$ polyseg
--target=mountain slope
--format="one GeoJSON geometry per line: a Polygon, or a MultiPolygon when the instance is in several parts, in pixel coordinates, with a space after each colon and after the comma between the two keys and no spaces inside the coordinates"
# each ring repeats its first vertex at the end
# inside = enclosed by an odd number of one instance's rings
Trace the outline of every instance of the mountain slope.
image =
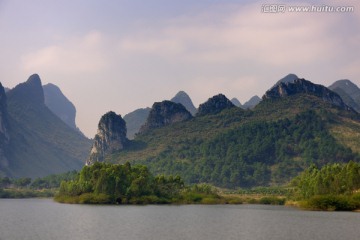
{"type": "Polygon", "coordinates": [[[247,109],[252,109],[261,102],[261,98],[256,95],[256,96],[251,97],[248,101],[243,104],[242,108],[247,109]]]}
{"type": "Polygon", "coordinates": [[[45,104],[49,109],[69,126],[74,129],[77,129],[75,121],[76,113],[76,109],[72,102],[70,102],[57,86],[53,84],[50,83],[43,86],[44,95],[45,99],[45,104]]]}
{"type": "Polygon", "coordinates": [[[341,96],[341,97],[346,104],[351,107],[358,112],[360,112],[360,89],[353,83],[349,80],[339,80],[330,85],[329,88],[341,96]]]}
{"type": "Polygon", "coordinates": [[[130,139],[134,139],[135,135],[138,133],[141,126],[145,124],[147,118],[150,112],[151,108],[142,108],[138,109],[125,115],[123,118],[125,120],[127,128],[127,138],[130,139]]]}
{"type": "Polygon", "coordinates": [[[284,183],[313,163],[320,166],[330,162],[345,162],[351,159],[359,160],[360,149],[355,147],[353,136],[360,133],[360,116],[349,108],[338,105],[339,101],[325,87],[305,81],[305,89],[302,81],[298,81],[294,87],[299,90],[293,94],[283,95],[273,98],[266,97],[252,110],[244,110],[234,107],[225,109],[218,113],[197,116],[189,121],[176,123],[160,128],[154,129],[149,133],[145,133],[136,137],[130,144],[129,148],[106,157],[107,161],[123,163],[127,161],[145,164],[155,173],[178,174],[190,183],[207,182],[220,186],[233,188],[270,185],[284,183]],[[351,130],[351,136],[344,134],[339,130],[347,128],[351,130]],[[315,92],[308,92],[310,87],[319,91],[315,92]]]}
{"type": "Polygon", "coordinates": [[[3,87],[1,83],[0,84],[0,176],[6,174],[4,171],[7,167],[9,163],[7,158],[9,146],[9,124],[7,106],[7,98],[5,93],[5,89],[3,87]]]}
{"type": "Polygon", "coordinates": [[[44,102],[44,95],[39,76],[35,74],[30,76],[27,82],[18,85],[7,93],[9,119],[10,125],[10,138],[8,159],[10,163],[6,169],[6,175],[13,177],[34,177],[41,176],[68,171],[74,169],[80,169],[83,165],[90,149],[91,142],[78,132],[68,126],[47,108],[44,102]]]}
{"type": "Polygon", "coordinates": [[[179,91],[170,101],[177,103],[179,103],[183,105],[193,116],[195,115],[197,110],[196,109],[191,99],[187,93],[183,91],[179,91]]]}
{"type": "Polygon", "coordinates": [[[233,98],[230,100],[235,106],[239,107],[243,107],[242,106],[240,102],[237,98],[233,98]]]}

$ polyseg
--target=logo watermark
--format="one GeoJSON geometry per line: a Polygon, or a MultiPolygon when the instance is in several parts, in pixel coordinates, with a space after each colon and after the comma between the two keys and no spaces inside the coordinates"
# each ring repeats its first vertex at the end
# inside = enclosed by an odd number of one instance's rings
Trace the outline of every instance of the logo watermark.
{"type": "Polygon", "coordinates": [[[283,4],[265,4],[261,6],[261,12],[264,13],[283,13],[287,12],[296,13],[304,12],[313,13],[347,13],[354,12],[355,8],[354,6],[338,6],[322,5],[318,5],[296,6],[290,6],[283,4]]]}

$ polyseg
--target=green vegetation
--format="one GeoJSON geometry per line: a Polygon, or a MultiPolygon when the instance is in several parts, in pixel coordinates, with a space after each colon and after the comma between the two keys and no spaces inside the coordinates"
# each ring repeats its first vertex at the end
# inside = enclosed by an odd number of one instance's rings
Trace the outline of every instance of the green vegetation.
{"type": "Polygon", "coordinates": [[[202,184],[190,187],[186,187],[180,177],[168,176],[161,175],[154,177],[149,171],[147,167],[140,165],[132,166],[128,163],[122,165],[103,163],[98,162],[90,166],[86,166],[80,171],[78,180],[66,181],[61,182],[59,193],[55,198],[56,201],[66,203],[109,204],[152,204],[157,203],[161,204],[168,203],[219,203],[223,200],[210,186],[202,184]]]}
{"type": "Polygon", "coordinates": [[[195,132],[199,134],[207,126],[206,122],[200,129],[193,129],[186,137],[176,129],[183,126],[185,132],[190,131],[187,127],[193,125],[198,127],[198,122],[210,121],[214,118],[218,118],[218,115],[207,116],[170,127],[180,136],[176,136],[166,128],[159,130],[154,130],[151,135],[140,136],[133,144],[133,149],[127,150],[112,156],[111,162],[121,162],[129,156],[131,163],[147,165],[152,173],[157,174],[179,175],[188,183],[193,184],[205,182],[219,187],[232,188],[242,187],[247,188],[262,186],[280,185],[288,182],[302,171],[311,165],[322,166],[328,163],[345,162],[352,160],[358,160],[359,156],[348,147],[343,146],[333,137],[328,129],[328,123],[334,119],[331,113],[324,111],[307,111],[274,121],[261,120],[258,116],[256,121],[247,122],[246,118],[251,118],[256,112],[237,110],[226,110],[220,114],[224,119],[218,119],[218,127],[214,127],[215,131],[223,130],[215,135],[212,130],[195,137],[195,132]],[[233,124],[235,122],[242,124],[224,131],[225,126],[233,124]],[[165,142],[160,141],[165,133],[170,135],[165,142]],[[144,139],[144,145],[139,144],[140,139],[144,139]]]}
{"type": "Polygon", "coordinates": [[[360,188],[360,164],[352,161],[346,164],[330,164],[325,166],[320,169],[314,166],[312,166],[297,177],[292,182],[293,186],[297,187],[298,191],[296,197],[301,200],[300,205],[302,207],[317,210],[354,210],[360,208],[360,193],[356,193],[360,188]]]}
{"type": "Polygon", "coordinates": [[[24,198],[49,197],[53,197],[58,190],[62,181],[75,180],[78,176],[78,172],[74,171],[61,174],[54,175],[56,174],[51,175],[41,178],[36,178],[33,182],[31,178],[24,178],[12,179],[7,177],[1,178],[0,176],[0,198],[24,198]]]}

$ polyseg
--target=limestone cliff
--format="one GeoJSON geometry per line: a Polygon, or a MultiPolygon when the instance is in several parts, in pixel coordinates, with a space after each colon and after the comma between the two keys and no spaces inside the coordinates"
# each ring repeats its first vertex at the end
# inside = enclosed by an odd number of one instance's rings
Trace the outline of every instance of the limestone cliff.
{"type": "Polygon", "coordinates": [[[164,100],[166,101],[158,102],[154,103],[151,109],[145,124],[141,127],[139,132],[142,133],[150,129],[158,128],[178,122],[186,121],[192,118],[191,113],[181,104],[170,101],[164,100]]]}
{"type": "Polygon", "coordinates": [[[96,162],[100,162],[104,161],[106,155],[124,149],[124,148],[128,141],[126,134],[127,133],[126,124],[122,117],[111,111],[101,117],[100,121],[99,121],[97,133],[94,139],[94,142],[88,160],[86,161],[86,165],[90,165],[96,162]]]}
{"type": "Polygon", "coordinates": [[[324,101],[343,109],[353,110],[345,104],[340,96],[336,93],[321,85],[315,84],[311,82],[304,79],[297,79],[292,82],[288,82],[284,83],[282,82],[275,86],[271,89],[267,91],[263,97],[263,99],[274,99],[303,93],[312,95],[316,96],[320,98],[324,101]]]}
{"type": "Polygon", "coordinates": [[[222,94],[219,94],[207,100],[205,103],[201,104],[200,105],[197,113],[196,116],[201,116],[209,114],[216,114],[220,112],[225,109],[235,107],[235,106],[226,96],[222,94]]]}

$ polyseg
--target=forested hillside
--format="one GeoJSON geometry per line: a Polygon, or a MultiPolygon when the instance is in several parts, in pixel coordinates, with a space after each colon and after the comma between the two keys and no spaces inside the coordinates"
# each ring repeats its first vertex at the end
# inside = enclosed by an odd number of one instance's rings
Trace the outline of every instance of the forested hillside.
{"type": "Polygon", "coordinates": [[[360,133],[359,128],[359,117],[357,113],[339,108],[315,96],[306,94],[298,94],[284,98],[264,100],[253,110],[244,110],[237,108],[226,109],[218,114],[213,114],[197,117],[189,121],[157,129],[152,130],[142,135],[137,136],[128,149],[106,157],[108,161],[120,163],[129,161],[147,165],[153,173],[178,174],[187,182],[192,183],[207,182],[218,186],[231,188],[275,185],[285,183],[312,164],[319,166],[329,163],[342,162],[359,159],[359,153],[352,145],[351,136],[345,135],[338,131],[334,134],[334,129],[347,125],[356,134],[360,133]],[[346,124],[347,121],[352,121],[352,126],[346,124]]]}

